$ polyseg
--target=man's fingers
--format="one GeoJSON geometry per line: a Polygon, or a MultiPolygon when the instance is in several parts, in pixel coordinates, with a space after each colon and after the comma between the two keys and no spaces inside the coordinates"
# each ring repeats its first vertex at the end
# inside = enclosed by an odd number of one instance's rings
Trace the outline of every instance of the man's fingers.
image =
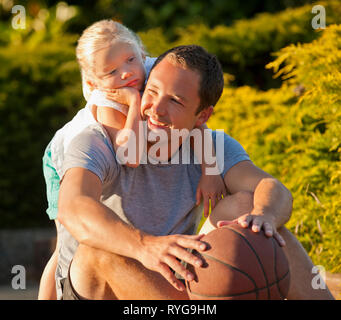
{"type": "MultiPolygon", "coordinates": [[[[201,267],[203,263],[201,259],[190,252],[182,248],[175,248],[169,251],[169,252],[175,261],[170,261],[170,258],[167,258],[167,262],[165,259],[165,261],[168,265],[168,261],[169,262],[173,264],[169,264],[172,268],[183,276],[186,277],[182,274],[184,273],[186,269],[175,258],[176,257],[181,260],[197,267],[201,267]]],[[[194,279],[186,279],[189,280],[189,281],[194,279]]]]}
{"type": "Polygon", "coordinates": [[[168,255],[167,257],[166,255],[164,262],[169,266],[176,272],[182,276],[185,279],[189,281],[195,280],[194,279],[194,275],[183,266],[174,256],[170,255],[168,255]]]}
{"type": "Polygon", "coordinates": [[[185,286],[184,285],[181,281],[176,278],[174,274],[166,264],[162,263],[161,262],[159,269],[159,271],[164,278],[174,287],[178,290],[180,291],[184,291],[185,290],[185,286]]]}
{"type": "Polygon", "coordinates": [[[194,249],[198,251],[203,251],[207,249],[207,245],[203,242],[199,241],[204,235],[199,235],[195,237],[195,238],[191,236],[183,236],[178,238],[176,242],[177,244],[183,248],[194,249]]]}
{"type": "Polygon", "coordinates": [[[182,238],[184,238],[196,240],[200,240],[204,235],[205,234],[197,234],[193,235],[181,235],[182,238]]]}

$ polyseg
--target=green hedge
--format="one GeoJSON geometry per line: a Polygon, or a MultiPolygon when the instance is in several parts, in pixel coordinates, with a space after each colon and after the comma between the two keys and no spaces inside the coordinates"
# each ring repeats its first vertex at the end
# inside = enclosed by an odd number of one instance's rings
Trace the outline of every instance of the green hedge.
{"type": "Polygon", "coordinates": [[[272,69],[280,76],[286,79],[281,88],[264,91],[259,91],[250,87],[226,88],[213,116],[208,125],[214,128],[222,128],[242,143],[256,164],[280,180],[292,191],[294,198],[294,207],[293,214],[288,226],[297,236],[316,263],[324,266],[332,272],[341,272],[341,200],[340,196],[341,182],[341,100],[340,96],[341,82],[341,26],[332,26],[325,30],[319,39],[305,45],[292,45],[278,52],[276,60],[267,66],[272,69]]]}

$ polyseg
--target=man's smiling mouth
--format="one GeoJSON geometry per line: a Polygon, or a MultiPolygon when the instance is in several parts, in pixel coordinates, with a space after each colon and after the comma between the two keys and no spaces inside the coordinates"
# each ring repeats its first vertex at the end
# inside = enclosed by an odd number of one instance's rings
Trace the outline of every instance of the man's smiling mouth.
{"type": "Polygon", "coordinates": [[[165,123],[155,119],[154,116],[153,118],[149,109],[148,109],[144,112],[144,116],[145,116],[148,123],[149,128],[153,129],[154,128],[168,128],[171,126],[167,123],[165,123]]]}
{"type": "Polygon", "coordinates": [[[168,127],[168,124],[163,123],[156,120],[150,117],[149,116],[148,120],[151,124],[156,126],[163,127],[168,127]]]}

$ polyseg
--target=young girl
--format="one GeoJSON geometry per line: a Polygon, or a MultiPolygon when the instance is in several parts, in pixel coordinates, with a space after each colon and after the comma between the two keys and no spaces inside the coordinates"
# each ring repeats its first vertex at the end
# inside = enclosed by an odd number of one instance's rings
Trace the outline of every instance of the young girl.
{"type": "MultiPolygon", "coordinates": [[[[78,42],[76,53],[82,76],[83,93],[87,103],[85,107],[79,111],[73,119],[57,132],[47,147],[43,159],[43,167],[47,188],[48,207],[47,212],[50,218],[56,220],[58,211],[58,198],[60,178],[65,152],[73,138],[88,126],[96,122],[100,123],[108,132],[115,150],[120,147],[124,147],[129,142],[129,133],[136,136],[136,157],[124,165],[134,167],[139,166],[145,137],[140,135],[139,124],[141,120],[140,105],[141,92],[144,88],[145,80],[155,60],[154,58],[147,57],[140,39],[132,32],[120,23],[109,20],[102,20],[92,25],[84,31],[78,42]],[[107,93],[112,89],[119,89],[118,99],[121,103],[107,99],[107,93]],[[128,129],[122,134],[121,129],[128,129]]],[[[197,189],[197,205],[203,196],[205,210],[204,215],[208,215],[209,200],[212,199],[211,206],[213,210],[215,203],[227,193],[222,179],[219,175],[205,175],[206,164],[202,163],[202,170],[203,174],[197,189]]],[[[38,299],[56,299],[56,292],[54,276],[56,269],[59,243],[57,237],[57,244],[56,249],[45,268],[41,279],[38,299]]]]}

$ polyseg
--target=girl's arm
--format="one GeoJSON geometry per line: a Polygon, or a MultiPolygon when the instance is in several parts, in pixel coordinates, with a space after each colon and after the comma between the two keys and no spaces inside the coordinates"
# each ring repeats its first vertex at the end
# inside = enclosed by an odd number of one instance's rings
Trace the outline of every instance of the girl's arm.
{"type": "Polygon", "coordinates": [[[57,300],[56,288],[55,275],[56,270],[58,261],[59,243],[58,238],[58,229],[57,224],[56,222],[57,237],[55,250],[52,255],[44,269],[40,282],[38,296],[38,300],[57,300]]]}
{"type": "Polygon", "coordinates": [[[106,107],[97,107],[97,119],[106,129],[110,137],[118,159],[122,164],[132,167],[136,167],[139,165],[142,155],[144,144],[144,137],[143,130],[140,130],[140,125],[142,125],[142,120],[140,110],[141,99],[140,94],[136,89],[126,87],[116,90],[110,92],[110,98],[122,104],[129,106],[127,117],[126,117],[120,112],[112,108],[106,107]]]}

